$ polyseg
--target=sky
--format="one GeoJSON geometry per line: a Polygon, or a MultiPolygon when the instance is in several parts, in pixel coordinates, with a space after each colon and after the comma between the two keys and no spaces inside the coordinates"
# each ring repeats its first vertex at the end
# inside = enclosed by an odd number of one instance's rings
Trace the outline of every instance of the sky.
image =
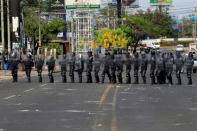
{"type": "MultiPolygon", "coordinates": [[[[170,5],[170,14],[176,16],[178,16],[180,18],[184,16],[188,16],[188,14],[194,13],[194,11],[195,9],[193,8],[197,7],[197,0],[173,0],[173,3],[171,7],[170,5]]],[[[140,5],[142,9],[150,7],[150,5],[149,0],[140,0],[140,5]]]]}
{"type": "MultiPolygon", "coordinates": [[[[187,15],[194,13],[195,9],[194,10],[195,6],[197,9],[197,0],[173,0],[173,4],[170,7],[170,11],[169,11],[172,16],[175,16],[179,18],[180,19],[185,16],[189,16],[187,15]]],[[[149,1],[151,0],[139,0],[140,8],[141,9],[146,10],[146,9],[151,7],[150,3],[149,1]]],[[[105,3],[109,0],[101,0],[101,3],[105,3]]]]}

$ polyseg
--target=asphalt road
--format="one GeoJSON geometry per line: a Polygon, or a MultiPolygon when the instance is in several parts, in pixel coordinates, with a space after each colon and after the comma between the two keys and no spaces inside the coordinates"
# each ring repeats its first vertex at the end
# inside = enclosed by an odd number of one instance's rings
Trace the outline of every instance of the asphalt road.
{"type": "MultiPolygon", "coordinates": [[[[37,83],[37,78],[34,77],[31,84],[27,83],[25,79],[20,79],[18,83],[11,83],[11,81],[5,81],[0,83],[0,131],[197,131],[197,75],[193,73],[193,79],[194,85],[190,86],[186,85],[187,81],[186,74],[183,74],[183,81],[184,85],[180,86],[174,85],[151,85],[148,77],[148,84],[146,85],[141,84],[137,85],[129,84],[131,85],[123,84],[121,85],[108,83],[107,80],[105,84],[67,83],[65,84],[61,83],[61,79],[60,74],[55,74],[55,84],[48,83],[48,76],[44,76],[44,82],[41,84],[37,83]]],[[[83,81],[86,81],[85,76],[83,81]]]]}

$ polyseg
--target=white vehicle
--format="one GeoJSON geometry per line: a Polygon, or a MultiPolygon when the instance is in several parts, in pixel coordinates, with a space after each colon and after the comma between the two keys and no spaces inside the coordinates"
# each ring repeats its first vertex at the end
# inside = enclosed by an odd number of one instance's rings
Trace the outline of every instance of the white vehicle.
{"type": "Polygon", "coordinates": [[[176,47],[176,51],[179,52],[184,52],[184,46],[182,45],[177,45],[176,47]]]}
{"type": "Polygon", "coordinates": [[[190,42],[189,47],[190,52],[196,52],[197,50],[197,43],[191,43],[190,42]]]}
{"type": "Polygon", "coordinates": [[[193,69],[193,73],[196,73],[197,67],[197,55],[194,55],[193,59],[194,61],[193,69]]]}
{"type": "Polygon", "coordinates": [[[145,44],[147,48],[156,49],[160,49],[160,39],[153,39],[151,40],[143,40],[142,43],[144,46],[145,44]]]}

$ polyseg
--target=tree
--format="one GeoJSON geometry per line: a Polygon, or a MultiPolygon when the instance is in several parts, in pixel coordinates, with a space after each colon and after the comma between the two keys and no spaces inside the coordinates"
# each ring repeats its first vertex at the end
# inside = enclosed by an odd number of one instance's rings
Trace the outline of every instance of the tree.
{"type": "Polygon", "coordinates": [[[134,51],[136,51],[137,46],[140,40],[142,40],[146,38],[144,37],[159,38],[162,36],[170,37],[174,37],[175,35],[174,31],[171,25],[173,22],[172,18],[167,14],[165,13],[160,14],[157,10],[153,12],[152,12],[149,10],[145,13],[141,11],[139,13],[134,16],[126,16],[125,26],[127,28],[123,28],[124,32],[129,35],[126,36],[131,36],[132,38],[130,45],[134,47],[134,51]]]}
{"type": "Polygon", "coordinates": [[[119,28],[115,30],[105,29],[104,29],[98,32],[95,37],[95,45],[96,43],[98,48],[100,46],[107,50],[112,49],[112,50],[114,49],[123,48],[121,49],[126,49],[127,47],[127,43],[128,41],[126,39],[126,34],[120,29],[122,28],[119,28]]]}

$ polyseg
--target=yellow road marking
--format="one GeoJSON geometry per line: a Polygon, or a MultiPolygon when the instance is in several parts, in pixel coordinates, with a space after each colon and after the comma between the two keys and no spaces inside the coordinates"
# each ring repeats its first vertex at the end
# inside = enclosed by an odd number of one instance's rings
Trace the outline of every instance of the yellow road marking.
{"type": "Polygon", "coordinates": [[[117,86],[116,87],[115,92],[113,97],[112,108],[112,118],[111,131],[118,131],[118,129],[116,123],[117,123],[116,112],[115,113],[117,101],[117,96],[120,85],[119,85],[117,86]]]}
{"type": "Polygon", "coordinates": [[[100,105],[99,105],[100,107],[103,103],[106,97],[110,90],[111,90],[112,84],[110,84],[105,90],[103,94],[100,99],[100,105]]]}

